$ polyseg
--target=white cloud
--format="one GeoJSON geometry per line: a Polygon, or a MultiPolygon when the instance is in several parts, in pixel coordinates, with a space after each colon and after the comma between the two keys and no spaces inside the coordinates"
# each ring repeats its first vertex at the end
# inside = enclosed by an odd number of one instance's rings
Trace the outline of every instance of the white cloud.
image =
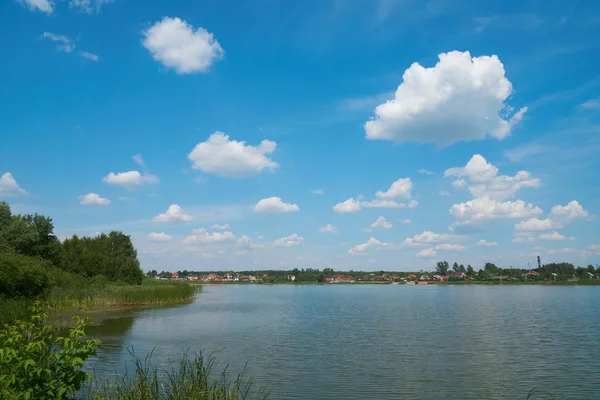
{"type": "Polygon", "coordinates": [[[437,255],[437,252],[433,249],[435,248],[427,248],[420,251],[415,255],[418,257],[433,257],[437,255]]]}
{"type": "Polygon", "coordinates": [[[560,229],[575,221],[588,219],[590,213],[582,207],[575,199],[565,206],[557,205],[552,208],[550,213],[546,219],[532,218],[514,225],[517,231],[536,231],[556,229],[560,229]]]}
{"type": "Polygon", "coordinates": [[[449,212],[458,221],[452,224],[452,229],[478,226],[488,221],[500,219],[522,219],[540,215],[543,211],[539,207],[528,204],[521,200],[501,202],[491,199],[487,196],[483,196],[463,203],[455,204],[450,208],[449,212]]]}
{"type": "Polygon", "coordinates": [[[96,54],[90,52],[82,51],[84,52],[80,52],[79,55],[84,58],[95,62],[98,62],[100,57],[96,54]]]}
{"type": "Polygon", "coordinates": [[[164,223],[180,221],[183,222],[188,222],[193,220],[193,217],[185,212],[179,205],[175,204],[171,204],[168,208],[166,212],[157,216],[153,218],[153,222],[159,222],[164,223]]]}
{"type": "Polygon", "coordinates": [[[410,224],[412,221],[409,219],[404,219],[400,221],[402,224],[410,224]]]}
{"type": "Polygon", "coordinates": [[[354,197],[348,199],[341,203],[336,204],[333,208],[333,211],[339,213],[352,213],[360,211],[363,208],[414,208],[418,206],[418,202],[414,200],[411,200],[407,202],[399,202],[395,199],[411,199],[412,182],[410,178],[400,178],[391,185],[387,191],[377,191],[375,195],[376,199],[368,201],[361,201],[362,196],[357,197],[359,200],[354,199],[354,197]]]}
{"type": "Polygon", "coordinates": [[[298,246],[304,243],[304,238],[299,236],[300,235],[293,233],[295,234],[293,234],[289,236],[277,239],[273,242],[273,245],[279,247],[293,247],[298,246]]]}
{"type": "MultiPolygon", "coordinates": [[[[247,254],[249,250],[255,249],[258,248],[264,248],[265,246],[261,244],[255,244],[251,238],[244,234],[237,240],[235,245],[238,249],[239,255],[247,254]]],[[[263,238],[259,236],[259,241],[263,238]]]]}
{"type": "Polygon", "coordinates": [[[488,240],[482,239],[476,243],[477,246],[484,247],[493,247],[498,246],[498,243],[493,241],[491,242],[486,241],[488,240]]]}
{"type": "Polygon", "coordinates": [[[458,188],[468,186],[470,192],[473,197],[478,197],[487,196],[495,200],[502,200],[514,196],[517,191],[524,187],[537,188],[541,187],[541,181],[537,178],[532,178],[530,172],[526,171],[518,171],[516,175],[512,176],[502,175],[498,176],[498,168],[492,164],[487,162],[485,158],[479,154],[475,154],[464,167],[457,167],[451,168],[445,171],[445,177],[453,176],[460,178],[453,182],[453,186],[458,188]]]}
{"type": "Polygon", "coordinates": [[[570,238],[563,235],[556,231],[555,231],[551,233],[546,233],[539,235],[539,239],[541,240],[550,241],[559,241],[568,240],[572,240],[575,238],[570,238]]]}
{"type": "Polygon", "coordinates": [[[141,154],[139,153],[134,155],[133,154],[132,158],[135,163],[143,167],[145,166],[145,163],[141,154]]]}
{"type": "Polygon", "coordinates": [[[10,172],[5,172],[0,178],[0,197],[9,197],[24,196],[28,195],[27,191],[21,188],[17,183],[10,172]]]}
{"type": "Polygon", "coordinates": [[[596,255],[600,256],[600,244],[595,244],[597,245],[590,245],[587,249],[582,251],[582,257],[584,258],[588,258],[589,256],[596,255]]]}
{"type": "Polygon", "coordinates": [[[426,169],[420,169],[416,171],[419,172],[417,173],[428,175],[432,175],[435,173],[426,169]]]}
{"type": "Polygon", "coordinates": [[[405,247],[423,247],[435,243],[439,243],[465,240],[465,237],[460,235],[446,234],[440,234],[430,231],[424,231],[423,233],[417,234],[411,238],[407,238],[403,241],[402,246],[405,247]]]}
{"type": "Polygon", "coordinates": [[[376,229],[374,228],[382,228],[388,230],[392,228],[392,224],[386,220],[386,218],[382,216],[379,216],[376,220],[376,221],[371,224],[370,228],[376,229]]]}
{"type": "Polygon", "coordinates": [[[57,43],[56,46],[57,50],[67,53],[72,52],[76,47],[71,40],[67,37],[63,35],[59,35],[49,32],[45,32],[42,34],[42,38],[49,39],[52,41],[57,43]]]}
{"type": "Polygon", "coordinates": [[[313,189],[315,190],[311,190],[311,193],[318,195],[322,195],[324,194],[324,190],[322,189],[313,189]]]}
{"type": "Polygon", "coordinates": [[[210,227],[213,229],[222,230],[232,229],[231,228],[229,224],[218,225],[220,224],[214,224],[210,227]]]}
{"type": "Polygon", "coordinates": [[[95,12],[99,12],[100,9],[103,4],[111,3],[115,0],[70,0],[69,5],[74,8],[78,8],[82,12],[92,14],[95,12]]]}
{"type": "Polygon", "coordinates": [[[179,74],[200,73],[207,72],[213,63],[223,57],[224,52],[218,41],[214,39],[213,34],[201,27],[194,30],[193,26],[178,18],[162,17],[164,18],[142,32],[144,37],[142,41],[143,46],[150,51],[154,59],[168,68],[173,68],[179,74]]]}
{"type": "Polygon", "coordinates": [[[222,232],[216,232],[210,233],[203,228],[193,230],[193,234],[186,237],[183,241],[184,244],[203,243],[214,243],[231,241],[235,241],[236,237],[233,233],[228,231],[222,232]]]}
{"type": "Polygon", "coordinates": [[[110,200],[106,198],[102,198],[101,196],[95,193],[89,193],[83,196],[79,196],[80,202],[80,204],[85,205],[93,205],[91,204],[100,205],[108,205],[112,202],[110,200]]]}
{"type": "Polygon", "coordinates": [[[30,10],[35,11],[39,11],[44,12],[50,15],[53,11],[53,2],[49,0],[19,0],[20,3],[28,7],[30,10]]]}
{"type": "Polygon", "coordinates": [[[334,226],[330,224],[327,224],[319,229],[319,232],[322,233],[329,233],[336,234],[338,233],[338,229],[334,226]]]}
{"type": "Polygon", "coordinates": [[[374,237],[370,237],[366,243],[360,244],[355,246],[347,252],[349,255],[362,256],[366,255],[366,251],[373,248],[377,249],[377,250],[386,248],[390,246],[390,243],[381,242],[374,237]]]}
{"type": "Polygon", "coordinates": [[[467,249],[467,247],[462,245],[454,244],[440,244],[436,246],[435,245],[435,250],[450,251],[462,251],[467,249]]]}
{"type": "Polygon", "coordinates": [[[255,205],[254,210],[255,213],[278,213],[297,212],[301,210],[297,204],[285,203],[278,197],[270,197],[262,199],[255,205]]]}
{"type": "Polygon", "coordinates": [[[552,249],[547,251],[548,254],[561,254],[572,253],[576,251],[574,248],[564,248],[560,249],[552,249]]]}
{"type": "Polygon", "coordinates": [[[159,183],[159,178],[154,175],[143,175],[138,171],[128,171],[115,174],[116,173],[110,172],[105,178],[104,176],[103,181],[109,184],[114,185],[120,185],[127,188],[137,187],[141,186],[145,184],[155,184],[159,183]]]}
{"type": "Polygon", "coordinates": [[[409,199],[411,198],[411,192],[413,184],[410,178],[400,178],[391,185],[388,190],[384,192],[380,191],[377,191],[376,196],[379,199],[387,200],[400,198],[409,199]]]}
{"type": "Polygon", "coordinates": [[[257,146],[246,145],[244,141],[229,140],[229,136],[221,132],[216,132],[211,135],[207,141],[198,143],[187,158],[193,163],[193,168],[208,173],[223,177],[240,178],[258,175],[266,170],[272,171],[278,168],[279,164],[271,160],[267,155],[273,153],[277,147],[276,143],[268,140],[264,140],[257,146]]]}
{"type": "Polygon", "coordinates": [[[584,110],[596,110],[600,109],[600,98],[593,98],[595,99],[590,99],[583,103],[578,106],[579,109],[584,110]]]}
{"type": "Polygon", "coordinates": [[[163,232],[157,233],[158,232],[153,232],[149,234],[148,235],[148,240],[156,242],[167,242],[171,240],[172,238],[173,237],[163,232]]]}
{"type": "Polygon", "coordinates": [[[415,62],[405,71],[402,82],[396,91],[394,99],[377,106],[374,117],[364,124],[367,139],[393,140],[397,142],[412,141],[437,143],[444,146],[463,140],[468,141],[484,139],[488,136],[499,140],[509,136],[513,127],[520,122],[528,108],[524,107],[509,117],[513,110],[506,102],[512,92],[512,83],[506,78],[503,65],[497,56],[471,57],[469,52],[451,51],[453,52],[439,54],[439,61],[433,68],[425,68],[415,62]]]}

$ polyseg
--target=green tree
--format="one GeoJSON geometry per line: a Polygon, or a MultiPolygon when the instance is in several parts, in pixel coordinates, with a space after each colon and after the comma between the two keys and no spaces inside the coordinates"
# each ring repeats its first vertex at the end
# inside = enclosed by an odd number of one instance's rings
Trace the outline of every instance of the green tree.
{"type": "Polygon", "coordinates": [[[452,265],[452,269],[454,272],[458,272],[460,271],[459,266],[456,261],[455,263],[454,261],[453,267],[452,265]]]}
{"type": "Polygon", "coordinates": [[[439,261],[441,262],[437,262],[436,271],[438,275],[444,276],[448,275],[449,267],[449,263],[446,261],[439,261]]]}
{"type": "Polygon", "coordinates": [[[474,276],[475,273],[474,270],[470,264],[469,264],[466,269],[466,271],[467,275],[471,277],[474,276]]]}

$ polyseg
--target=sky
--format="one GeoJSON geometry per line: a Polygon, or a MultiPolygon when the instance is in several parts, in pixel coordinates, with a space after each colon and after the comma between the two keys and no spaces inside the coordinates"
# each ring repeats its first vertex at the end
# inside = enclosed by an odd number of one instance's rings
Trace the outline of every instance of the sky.
{"type": "Polygon", "coordinates": [[[340,270],[431,270],[441,259],[481,268],[485,262],[522,268],[534,266],[539,255],[543,263],[568,261],[581,266],[600,263],[600,167],[600,5],[597,1],[343,0],[288,2],[269,0],[179,1],[81,0],[3,0],[0,51],[0,200],[8,201],[15,213],[38,213],[52,217],[59,239],[120,230],[132,236],[143,270],[223,270],[325,268],[340,270]]]}

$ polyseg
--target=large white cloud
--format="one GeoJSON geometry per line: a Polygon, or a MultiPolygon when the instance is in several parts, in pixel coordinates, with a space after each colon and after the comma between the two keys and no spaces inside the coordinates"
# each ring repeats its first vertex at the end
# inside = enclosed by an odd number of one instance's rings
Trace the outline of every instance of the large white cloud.
{"type": "Polygon", "coordinates": [[[9,197],[24,196],[28,195],[27,191],[26,191],[20,187],[10,172],[5,172],[0,178],[0,197],[9,197]]]}
{"type": "Polygon", "coordinates": [[[363,208],[414,208],[418,206],[418,202],[411,199],[411,192],[413,184],[410,178],[401,178],[396,181],[385,191],[377,191],[373,200],[362,200],[362,196],[359,196],[357,200],[353,197],[346,200],[333,206],[333,211],[339,213],[354,213],[359,211],[363,208]],[[398,199],[410,200],[406,202],[399,202],[398,199]]]}
{"type": "Polygon", "coordinates": [[[254,210],[255,213],[278,213],[297,212],[301,210],[297,204],[285,203],[279,197],[270,197],[262,199],[255,205],[254,210]]]}
{"type": "Polygon", "coordinates": [[[277,239],[273,242],[273,245],[279,247],[293,247],[298,246],[304,243],[304,238],[299,236],[299,235],[295,233],[289,236],[277,239]]]}
{"type": "Polygon", "coordinates": [[[85,205],[109,205],[111,202],[108,198],[103,198],[99,195],[95,193],[89,193],[87,194],[79,197],[80,201],[80,204],[85,205]]]}
{"type": "Polygon", "coordinates": [[[512,176],[504,175],[498,175],[498,168],[487,161],[484,157],[479,154],[475,154],[464,167],[454,167],[445,171],[445,177],[455,177],[460,178],[453,182],[453,186],[458,188],[468,186],[470,192],[473,197],[478,197],[487,196],[495,200],[502,200],[514,196],[516,192],[522,188],[528,187],[533,188],[538,188],[542,185],[540,179],[532,177],[530,172],[526,171],[518,171],[516,175],[512,176]]]}
{"type": "Polygon", "coordinates": [[[203,243],[215,243],[222,242],[235,241],[236,237],[233,233],[228,231],[222,232],[215,232],[211,233],[203,228],[193,230],[193,234],[185,238],[183,242],[184,244],[203,243]]]}
{"type": "Polygon", "coordinates": [[[423,233],[417,234],[411,238],[407,238],[402,242],[402,247],[424,247],[431,244],[447,242],[451,242],[462,241],[466,239],[463,235],[445,234],[440,234],[430,231],[424,231],[423,233]]]}
{"type": "Polygon", "coordinates": [[[148,236],[148,240],[155,242],[167,242],[171,240],[172,238],[173,237],[163,232],[158,233],[156,232],[151,232],[148,236]]]}
{"type": "Polygon", "coordinates": [[[26,6],[33,11],[40,11],[49,14],[53,13],[53,2],[49,0],[17,0],[22,4],[26,6]]]}
{"type": "Polygon", "coordinates": [[[374,248],[378,250],[386,248],[390,246],[390,243],[382,242],[377,239],[371,236],[366,243],[360,244],[355,246],[348,251],[348,254],[356,256],[363,256],[367,254],[366,251],[374,248]]]}
{"type": "Polygon", "coordinates": [[[159,183],[159,178],[154,175],[143,175],[138,171],[129,171],[125,172],[117,173],[110,172],[107,176],[103,178],[103,181],[109,184],[115,185],[119,185],[128,188],[138,187],[147,184],[155,184],[159,183]]]}
{"type": "Polygon", "coordinates": [[[557,205],[552,208],[550,213],[547,218],[543,219],[533,218],[521,222],[515,225],[516,231],[538,231],[560,229],[576,221],[589,218],[590,213],[580,205],[578,201],[573,200],[565,206],[557,205]]]}
{"type": "Polygon", "coordinates": [[[143,32],[142,45],[149,50],[155,60],[161,63],[168,68],[173,68],[179,74],[199,73],[206,72],[214,62],[223,57],[224,51],[217,40],[215,40],[213,34],[201,27],[196,29],[190,24],[178,18],[164,17],[143,32]]]}
{"type": "Polygon", "coordinates": [[[207,141],[198,143],[188,156],[193,165],[192,167],[201,171],[223,177],[240,178],[257,175],[265,171],[271,171],[276,169],[280,166],[267,156],[274,152],[277,146],[274,141],[264,140],[257,146],[248,145],[243,141],[230,140],[227,134],[220,132],[216,132],[211,135],[207,141]]]}
{"type": "Polygon", "coordinates": [[[424,142],[432,142],[442,145],[448,145],[461,140],[468,141],[488,138],[503,139],[510,135],[512,128],[521,121],[527,109],[525,106],[515,113],[506,102],[512,92],[512,83],[506,78],[504,67],[497,56],[472,57],[469,52],[451,51],[453,52],[439,54],[439,61],[433,68],[426,68],[415,62],[404,73],[402,83],[398,86],[394,98],[376,107],[374,117],[364,125],[367,139],[393,140],[397,142],[411,141],[424,142]]]}
{"type": "Polygon", "coordinates": [[[163,223],[174,222],[188,222],[193,220],[193,217],[185,212],[179,205],[175,204],[171,204],[168,208],[166,212],[157,216],[153,218],[153,222],[159,222],[163,223]]]}

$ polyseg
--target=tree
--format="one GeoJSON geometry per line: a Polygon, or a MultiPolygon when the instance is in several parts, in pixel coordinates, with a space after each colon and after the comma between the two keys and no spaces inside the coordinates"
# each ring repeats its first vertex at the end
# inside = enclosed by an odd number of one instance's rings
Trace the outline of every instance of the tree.
{"type": "Polygon", "coordinates": [[[454,262],[453,266],[452,268],[454,272],[458,272],[460,271],[459,266],[457,263],[458,262],[454,262]]]}
{"type": "Polygon", "coordinates": [[[447,261],[439,261],[441,262],[437,262],[436,271],[438,275],[444,276],[448,275],[449,265],[447,261]]]}
{"type": "Polygon", "coordinates": [[[468,276],[473,276],[474,274],[474,270],[470,264],[469,264],[466,269],[466,272],[468,276]]]}

